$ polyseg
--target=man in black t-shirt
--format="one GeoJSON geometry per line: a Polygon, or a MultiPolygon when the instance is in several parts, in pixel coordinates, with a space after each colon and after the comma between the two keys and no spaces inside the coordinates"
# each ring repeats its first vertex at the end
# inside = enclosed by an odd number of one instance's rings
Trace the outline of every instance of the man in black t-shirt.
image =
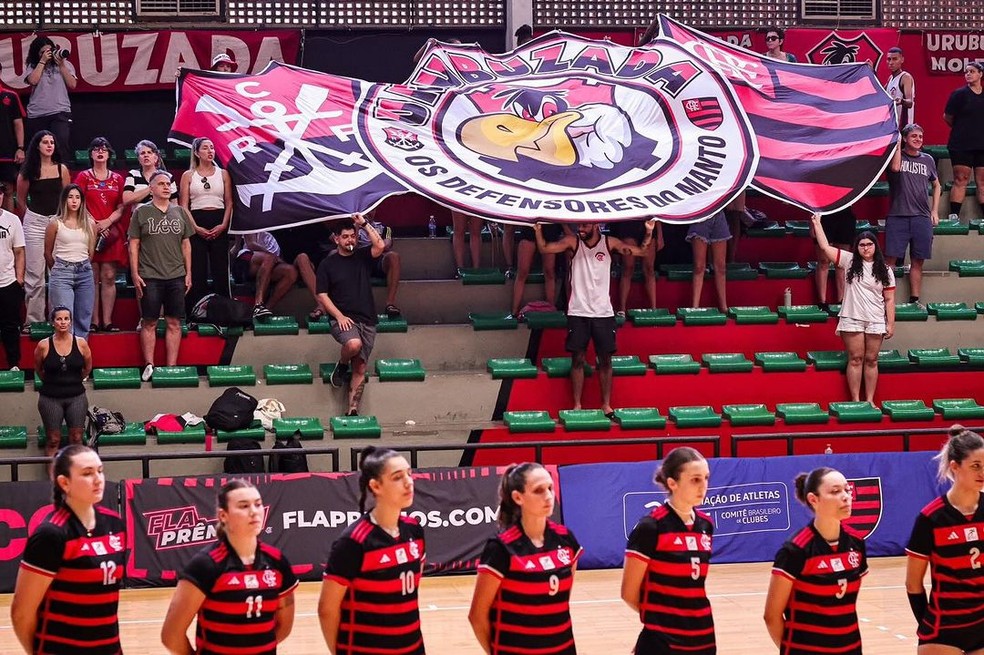
{"type": "MultiPolygon", "coordinates": [[[[24,125],[25,111],[18,94],[6,88],[0,82],[0,182],[6,183],[6,187],[10,190],[2,200],[2,209],[14,212],[14,189],[18,172],[25,159],[25,138],[24,125]]],[[[19,203],[24,203],[26,199],[18,199],[19,203]]]]}
{"type": "Polygon", "coordinates": [[[317,298],[320,305],[331,318],[331,334],[342,346],[338,361],[329,381],[333,387],[340,387],[348,381],[348,416],[356,416],[364,389],[367,363],[374,343],[377,320],[370,279],[374,261],[385,252],[385,243],[374,227],[360,214],[354,214],[353,221],[340,222],[336,232],[337,249],[323,260],[317,270],[317,298]],[[371,245],[357,248],[359,230],[365,230],[371,245]]]}

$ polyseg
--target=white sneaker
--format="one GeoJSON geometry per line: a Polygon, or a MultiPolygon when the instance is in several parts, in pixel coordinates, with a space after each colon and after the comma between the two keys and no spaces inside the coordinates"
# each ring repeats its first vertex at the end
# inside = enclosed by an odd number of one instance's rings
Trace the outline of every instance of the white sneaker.
{"type": "Polygon", "coordinates": [[[141,380],[145,382],[151,381],[154,372],[154,368],[153,364],[147,364],[143,370],[141,376],[141,380]]]}
{"type": "Polygon", "coordinates": [[[20,367],[15,365],[8,369],[12,372],[18,372],[22,369],[18,368],[20,367]]]}
{"type": "Polygon", "coordinates": [[[952,213],[948,215],[948,220],[951,222],[958,222],[959,220],[959,215],[955,213],[952,213]]]}

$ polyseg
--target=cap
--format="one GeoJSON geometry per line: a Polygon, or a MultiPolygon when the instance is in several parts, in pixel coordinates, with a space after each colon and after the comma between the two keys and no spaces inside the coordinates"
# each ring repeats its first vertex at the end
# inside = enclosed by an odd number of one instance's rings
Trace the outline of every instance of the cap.
{"type": "Polygon", "coordinates": [[[210,70],[215,70],[220,63],[225,63],[230,64],[234,73],[238,68],[238,64],[233,58],[233,57],[226,53],[220,53],[213,58],[210,66],[210,70]]]}

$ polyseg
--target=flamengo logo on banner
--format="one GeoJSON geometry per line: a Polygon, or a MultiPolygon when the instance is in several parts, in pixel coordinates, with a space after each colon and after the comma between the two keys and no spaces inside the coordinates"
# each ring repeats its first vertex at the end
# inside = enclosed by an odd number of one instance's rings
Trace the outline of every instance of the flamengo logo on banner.
{"type": "Polygon", "coordinates": [[[214,541],[216,536],[217,519],[201,517],[196,506],[189,506],[180,508],[174,508],[143,513],[147,523],[147,535],[156,539],[156,550],[162,550],[183,547],[202,545],[214,541]]]}

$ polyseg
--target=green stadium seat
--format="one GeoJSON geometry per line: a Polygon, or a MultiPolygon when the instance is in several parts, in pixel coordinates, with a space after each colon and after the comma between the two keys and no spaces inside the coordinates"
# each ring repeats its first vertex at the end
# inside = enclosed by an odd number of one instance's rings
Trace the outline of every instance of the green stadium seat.
{"type": "Polygon", "coordinates": [[[782,418],[787,425],[816,424],[825,424],[829,422],[830,415],[821,409],[820,405],[816,403],[780,403],[776,405],[776,412],[778,416],[782,418]]]}
{"type": "Polygon", "coordinates": [[[669,408],[669,417],[679,428],[720,427],[722,420],[721,415],[714,411],[712,407],[708,405],[702,406],[674,406],[669,408]]]}
{"type": "Polygon", "coordinates": [[[172,153],[172,161],[182,165],[186,165],[189,163],[191,152],[190,148],[175,148],[172,153]]]}
{"type": "Polygon", "coordinates": [[[491,374],[493,379],[514,379],[537,378],[538,371],[528,358],[491,358],[487,360],[487,370],[491,374]]]}
{"type": "Polygon", "coordinates": [[[504,424],[508,427],[510,433],[522,433],[553,432],[556,427],[555,421],[551,418],[548,412],[540,410],[522,411],[504,412],[503,417],[504,424]]]}
{"type": "Polygon", "coordinates": [[[974,260],[962,259],[960,260],[950,260],[948,266],[948,270],[952,272],[958,272],[960,277],[980,277],[984,276],[984,260],[974,260]]]}
{"type": "Polygon", "coordinates": [[[929,348],[927,349],[910,349],[908,352],[908,358],[920,368],[934,368],[959,366],[961,362],[959,356],[951,353],[948,348],[929,348]]]}
{"type": "Polygon", "coordinates": [[[772,311],[768,306],[742,306],[738,307],[729,307],[728,316],[734,319],[737,324],[774,324],[778,323],[779,318],[777,313],[772,311]]]}
{"type": "Polygon", "coordinates": [[[204,444],[206,439],[205,426],[204,422],[194,426],[185,426],[185,429],[181,431],[158,431],[156,438],[158,444],[191,444],[200,443],[204,444]]]}
{"type": "Polygon", "coordinates": [[[866,196],[875,197],[884,197],[888,195],[889,191],[889,187],[887,182],[878,182],[870,188],[866,194],[866,196]]]}
{"type": "Polygon", "coordinates": [[[962,348],[957,350],[960,360],[972,366],[984,366],[984,348],[962,348]]]}
{"type": "Polygon", "coordinates": [[[381,382],[388,381],[424,381],[426,373],[419,359],[410,359],[384,358],[375,360],[375,371],[381,382]]]}
{"type": "Polygon", "coordinates": [[[24,371],[0,371],[0,392],[23,392],[25,388],[25,375],[24,371]]]}
{"type": "Polygon", "coordinates": [[[600,409],[586,410],[561,410],[558,412],[561,423],[566,431],[606,431],[610,430],[611,422],[600,409]]]}
{"type": "Polygon", "coordinates": [[[211,365],[206,368],[209,387],[226,386],[255,386],[256,382],[256,375],[251,365],[211,365]]]}
{"type": "Polygon", "coordinates": [[[806,370],[807,364],[806,360],[799,357],[796,352],[787,351],[783,352],[756,352],[754,356],[756,364],[762,367],[765,372],[801,372],[806,370]]]}
{"type": "Polygon", "coordinates": [[[124,152],[124,159],[126,162],[130,162],[134,163],[138,161],[137,157],[137,153],[135,149],[126,149],[124,152]]]}
{"type": "Polygon", "coordinates": [[[769,279],[803,279],[809,276],[811,272],[809,268],[800,266],[798,262],[759,262],[759,270],[769,279]]]}
{"type": "Polygon", "coordinates": [[[881,225],[875,221],[874,222],[867,219],[860,219],[856,221],[856,232],[870,231],[876,233],[882,231],[883,229],[881,225]]]}
{"type": "Polygon", "coordinates": [[[244,328],[240,326],[222,327],[210,324],[195,324],[195,329],[200,337],[237,337],[244,335],[244,328]]]}
{"type": "Polygon", "coordinates": [[[379,314],[377,317],[377,323],[376,327],[377,333],[408,333],[408,324],[405,318],[401,316],[392,318],[385,314],[379,314]]]}
{"type": "Polygon", "coordinates": [[[32,322],[28,328],[28,334],[31,341],[40,341],[54,335],[54,328],[49,322],[32,322]]]}
{"type": "Polygon", "coordinates": [[[786,231],[785,226],[781,225],[777,222],[773,221],[767,221],[754,227],[748,228],[746,236],[760,238],[782,238],[786,236],[786,231]]]}
{"type": "Polygon", "coordinates": [[[611,357],[612,372],[614,376],[641,376],[646,374],[647,370],[647,366],[635,355],[616,355],[611,357]]]}
{"type": "Polygon", "coordinates": [[[300,364],[264,364],[264,375],[267,385],[304,384],[311,384],[313,381],[313,374],[309,365],[305,363],[300,364]]]}
{"type": "Polygon", "coordinates": [[[659,308],[655,309],[630,309],[627,313],[628,317],[636,327],[665,326],[672,326],[676,324],[676,316],[670,313],[668,309],[664,308],[659,308]]]}
{"type": "Polygon", "coordinates": [[[882,411],[867,401],[839,401],[830,403],[829,410],[831,415],[837,417],[840,423],[880,422],[883,416],[882,411]]]}
{"type": "Polygon", "coordinates": [[[162,366],[160,367],[155,367],[152,382],[152,388],[158,388],[195,387],[199,387],[199,378],[196,366],[162,366]]]}
{"type": "Polygon", "coordinates": [[[356,439],[377,438],[381,438],[381,427],[375,416],[338,416],[329,418],[330,428],[335,439],[356,439]]]}
{"type": "Polygon", "coordinates": [[[690,354],[660,354],[658,355],[650,355],[649,360],[650,366],[655,370],[656,374],[697,374],[700,372],[701,364],[695,361],[690,354]]]}
{"type": "Polygon", "coordinates": [[[915,322],[927,321],[929,314],[927,310],[918,303],[900,303],[895,306],[895,318],[897,322],[915,322]]]}
{"type": "Polygon", "coordinates": [[[518,328],[519,321],[515,318],[501,313],[473,313],[467,314],[475,331],[496,330],[514,330],[518,328]]]}
{"type": "MultiPolygon", "coordinates": [[[[553,358],[545,358],[541,359],[541,367],[547,374],[547,376],[552,378],[559,377],[569,377],[572,366],[572,357],[555,357],[553,358]]],[[[590,375],[593,370],[592,366],[585,364],[585,374],[590,375]]]]}
{"type": "Polygon", "coordinates": [[[658,409],[654,408],[623,408],[614,410],[615,415],[615,419],[623,430],[636,429],[655,429],[660,430],[665,429],[666,423],[666,418],[661,415],[658,409]]]}
{"type": "Polygon", "coordinates": [[[74,158],[76,162],[82,164],[89,165],[89,151],[85,149],[78,149],[74,151],[74,158]]]}
{"type": "Polygon", "coordinates": [[[974,308],[977,314],[984,314],[984,302],[979,301],[975,303],[974,308]]]}
{"type": "Polygon", "coordinates": [[[506,276],[502,271],[494,268],[472,268],[468,269],[461,269],[460,274],[461,280],[464,285],[500,285],[505,284],[506,276]]]}
{"type": "Polygon", "coordinates": [[[827,312],[829,316],[834,317],[838,316],[841,308],[841,304],[837,303],[828,304],[828,308],[827,312]]]}
{"type": "Polygon", "coordinates": [[[330,318],[326,316],[323,316],[318,319],[313,321],[308,321],[307,328],[309,334],[331,334],[331,327],[330,318]]]}
{"type": "MultiPolygon", "coordinates": [[[[950,220],[947,218],[941,218],[938,224],[933,227],[933,235],[969,235],[970,225],[962,223],[958,220],[950,220]]],[[[968,192],[970,191],[968,185],[968,192]]]]}
{"type": "Polygon", "coordinates": [[[94,389],[139,389],[141,386],[141,372],[139,368],[133,367],[114,367],[110,368],[99,368],[93,369],[91,374],[94,389]]]}
{"type": "Polygon", "coordinates": [[[315,417],[287,417],[279,419],[273,419],[272,426],[278,438],[285,439],[300,431],[299,440],[319,440],[324,438],[324,428],[319,418],[315,417]]]}
{"type": "Polygon", "coordinates": [[[727,322],[727,315],[722,313],[717,307],[701,307],[695,308],[681,307],[677,309],[677,316],[682,319],[685,326],[725,325],[727,322]]]}
{"type": "Polygon", "coordinates": [[[923,400],[887,400],[882,402],[882,411],[889,416],[891,421],[895,422],[912,421],[932,421],[935,417],[935,413],[933,409],[927,406],[923,400]]]}
{"type": "Polygon", "coordinates": [[[113,434],[104,434],[99,436],[98,443],[99,447],[118,445],[146,445],[147,437],[144,424],[141,422],[126,422],[123,432],[113,434]]]}
{"type": "Polygon", "coordinates": [[[25,449],[27,446],[27,426],[0,426],[0,449],[25,449]]]}
{"type": "Polygon", "coordinates": [[[928,313],[935,316],[938,321],[955,320],[976,320],[977,312],[975,308],[967,307],[966,303],[962,302],[938,302],[926,304],[928,313]]]}
{"type": "Polygon", "coordinates": [[[907,370],[911,368],[910,360],[906,357],[901,355],[897,350],[891,349],[879,350],[878,361],[879,370],[883,372],[888,371],[892,371],[907,370]]]}
{"type": "Polygon", "coordinates": [[[253,331],[256,336],[289,335],[292,336],[299,334],[299,325],[296,318],[292,316],[268,316],[261,318],[255,318],[253,321],[253,331]]]}
{"type": "Polygon", "coordinates": [[[710,373],[741,373],[753,371],[753,362],[745,357],[743,353],[706,353],[701,355],[702,362],[708,369],[710,373]]]}
{"type": "Polygon", "coordinates": [[[249,427],[238,430],[230,431],[216,430],[216,437],[218,442],[227,442],[237,438],[241,438],[250,439],[262,442],[266,436],[266,432],[262,424],[259,420],[253,420],[249,427]]]}
{"type": "Polygon", "coordinates": [[[785,222],[786,232],[793,236],[805,237],[810,235],[811,224],[810,221],[800,220],[787,220],[785,222]]]}
{"type": "Polygon", "coordinates": [[[949,153],[947,145],[924,145],[922,150],[933,157],[936,162],[946,159],[949,159],[949,153]]]}
{"type": "Polygon", "coordinates": [[[815,370],[819,371],[834,370],[842,371],[846,370],[847,362],[847,355],[845,351],[807,351],[807,358],[814,366],[815,370]]]}
{"type": "Polygon", "coordinates": [[[768,410],[765,404],[732,404],[728,405],[724,405],[723,410],[724,417],[727,418],[732,426],[771,426],[775,424],[776,417],[774,413],[768,410]]]}
{"type": "MultiPolygon", "coordinates": [[[[163,318],[159,318],[155,330],[156,336],[163,339],[166,333],[167,323],[166,319],[163,318]]],[[[183,319],[181,322],[181,334],[182,338],[186,337],[189,331],[189,326],[183,319]]]]}
{"type": "MultiPolygon", "coordinates": [[[[689,281],[692,279],[694,270],[692,264],[663,264],[658,267],[660,272],[666,275],[669,281],[689,281]]],[[[705,277],[711,275],[709,271],[705,269],[705,277]]]]}
{"type": "Polygon", "coordinates": [[[979,405],[974,398],[953,398],[949,399],[933,399],[933,407],[936,412],[940,413],[945,420],[954,420],[977,419],[984,418],[984,406],[979,405]]]}
{"type": "Polygon", "coordinates": [[[748,263],[744,262],[733,262],[727,264],[726,271],[726,279],[729,281],[735,281],[756,280],[759,272],[748,263]]]}
{"type": "Polygon", "coordinates": [[[566,328],[567,324],[567,318],[565,312],[555,311],[549,311],[545,312],[530,312],[525,315],[525,321],[529,329],[566,328]]]}
{"type": "Polygon", "coordinates": [[[789,307],[781,306],[777,308],[778,314],[785,319],[787,323],[819,323],[826,322],[830,316],[827,312],[814,305],[793,305],[789,307]]]}

